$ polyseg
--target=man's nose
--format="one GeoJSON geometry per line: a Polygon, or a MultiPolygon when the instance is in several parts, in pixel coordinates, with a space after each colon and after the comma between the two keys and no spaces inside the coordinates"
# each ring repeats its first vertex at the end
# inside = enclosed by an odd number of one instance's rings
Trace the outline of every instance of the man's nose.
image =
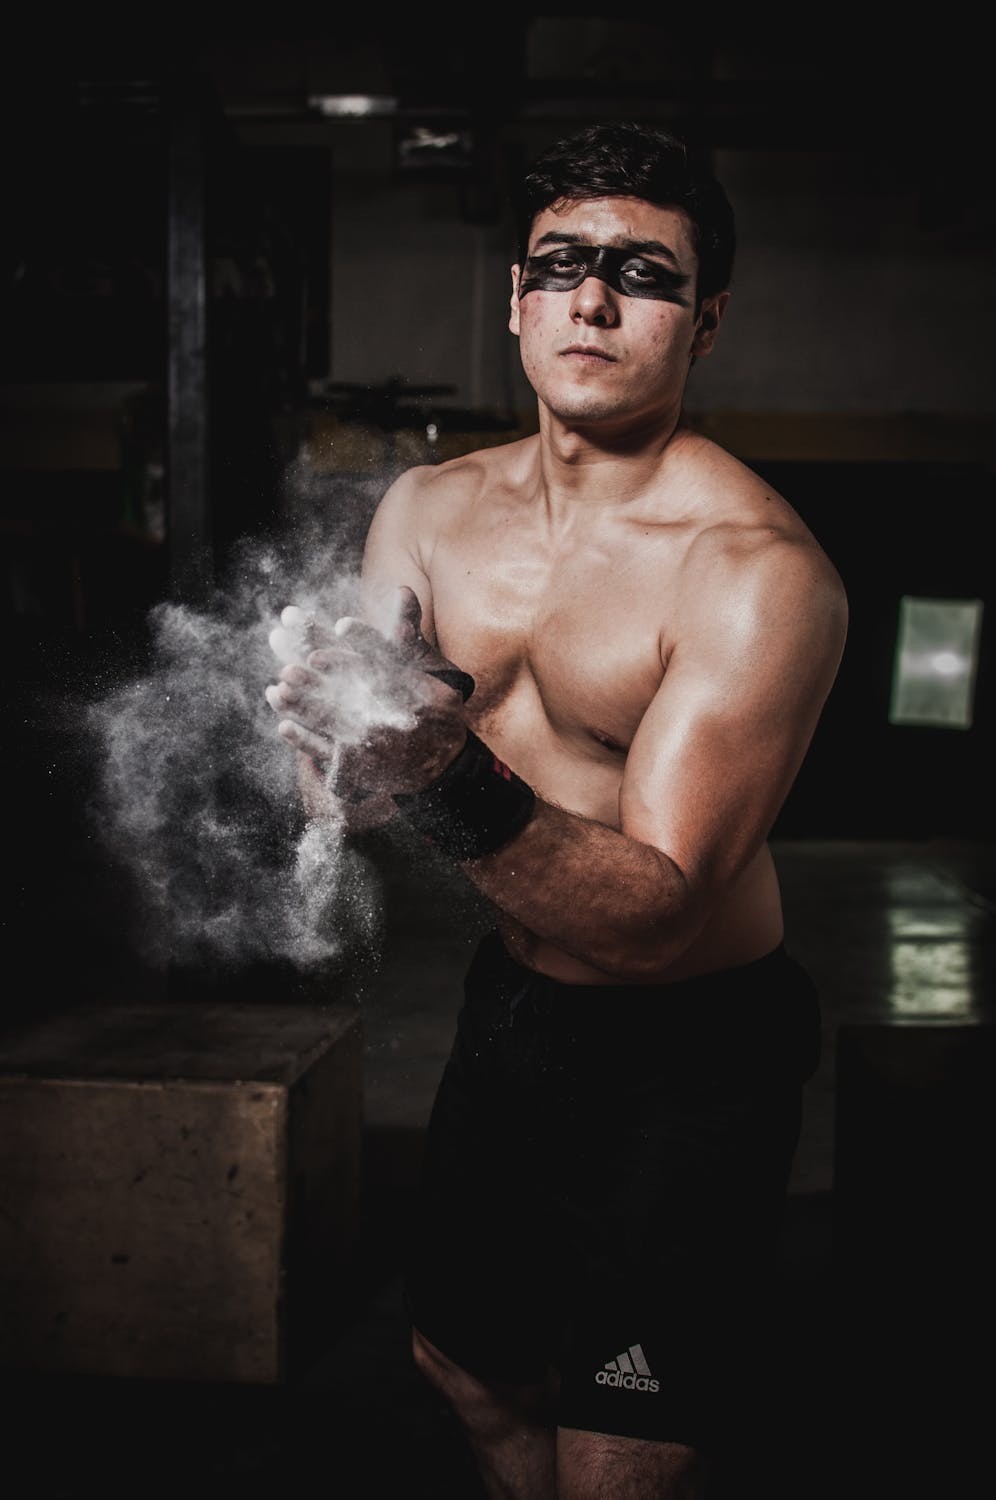
{"type": "Polygon", "coordinates": [[[614,293],[607,283],[595,274],[589,274],[572,295],[571,317],[576,321],[599,326],[610,326],[618,321],[618,311],[614,293]]]}

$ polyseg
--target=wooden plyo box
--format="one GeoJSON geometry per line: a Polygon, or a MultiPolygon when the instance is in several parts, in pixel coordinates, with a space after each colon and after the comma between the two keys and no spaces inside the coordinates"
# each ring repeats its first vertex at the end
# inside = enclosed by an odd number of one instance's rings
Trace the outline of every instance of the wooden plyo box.
{"type": "Polygon", "coordinates": [[[358,1241],[362,1106],[362,1025],[355,1008],[293,1004],[155,1003],[85,1007],[23,1028],[0,1042],[0,1366],[11,1369],[109,1376],[279,1384],[321,1350],[324,1337],[348,1305],[351,1267],[358,1241]]]}

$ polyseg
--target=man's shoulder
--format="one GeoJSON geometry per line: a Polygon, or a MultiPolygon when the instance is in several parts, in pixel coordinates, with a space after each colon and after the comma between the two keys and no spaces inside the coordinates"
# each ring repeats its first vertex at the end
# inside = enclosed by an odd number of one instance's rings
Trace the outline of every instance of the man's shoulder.
{"type": "Polygon", "coordinates": [[[846,593],[838,571],[816,537],[793,506],[791,500],[735,456],[708,439],[700,439],[689,459],[698,495],[701,519],[688,555],[687,574],[698,597],[714,597],[718,591],[730,599],[749,595],[787,602],[811,600],[846,611],[846,593]]]}
{"type": "Polygon", "coordinates": [[[492,485],[513,485],[520,481],[520,473],[529,465],[537,439],[533,437],[474,450],[436,464],[420,465],[406,470],[395,480],[387,494],[395,503],[415,504],[420,507],[451,504],[475,496],[492,485]]]}
{"type": "Polygon", "coordinates": [[[719,523],[752,525],[760,518],[777,519],[787,529],[802,525],[801,519],[786,498],[766,480],[731,452],[700,433],[691,430],[681,433],[682,442],[678,448],[680,481],[694,497],[704,520],[719,523]]]}

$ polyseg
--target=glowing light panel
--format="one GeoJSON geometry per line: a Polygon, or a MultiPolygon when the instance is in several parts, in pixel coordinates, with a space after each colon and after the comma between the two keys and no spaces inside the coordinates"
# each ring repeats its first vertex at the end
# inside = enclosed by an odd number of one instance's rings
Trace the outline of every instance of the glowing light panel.
{"type": "Polygon", "coordinates": [[[915,724],[959,728],[971,728],[983,605],[981,600],[939,600],[905,596],[901,599],[889,718],[893,724],[915,724]]]}

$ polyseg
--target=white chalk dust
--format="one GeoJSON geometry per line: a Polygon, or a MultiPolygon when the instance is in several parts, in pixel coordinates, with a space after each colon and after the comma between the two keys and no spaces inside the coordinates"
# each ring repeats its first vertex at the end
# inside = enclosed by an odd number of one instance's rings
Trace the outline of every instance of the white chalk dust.
{"type": "MultiPolygon", "coordinates": [[[[148,669],[89,705],[87,719],[98,763],[98,791],[91,811],[100,836],[133,876],[142,912],[138,948],[151,963],[221,961],[234,965],[278,958],[308,970],[376,941],[382,906],[379,879],[370,861],[348,842],[340,819],[306,819],[300,800],[294,752],[277,732],[278,718],[264,696],[284,663],[302,660],[314,645],[335,637],[335,623],[360,612],[359,571],[351,558],[344,561],[321,529],[305,527],[286,539],[242,543],[224,586],[200,610],[168,602],[157,605],[149,616],[151,647],[148,669]]],[[[344,675],[334,685],[336,716],[345,739],[358,742],[377,723],[400,722],[411,709],[411,678],[387,655],[372,669],[344,675]]]]}

